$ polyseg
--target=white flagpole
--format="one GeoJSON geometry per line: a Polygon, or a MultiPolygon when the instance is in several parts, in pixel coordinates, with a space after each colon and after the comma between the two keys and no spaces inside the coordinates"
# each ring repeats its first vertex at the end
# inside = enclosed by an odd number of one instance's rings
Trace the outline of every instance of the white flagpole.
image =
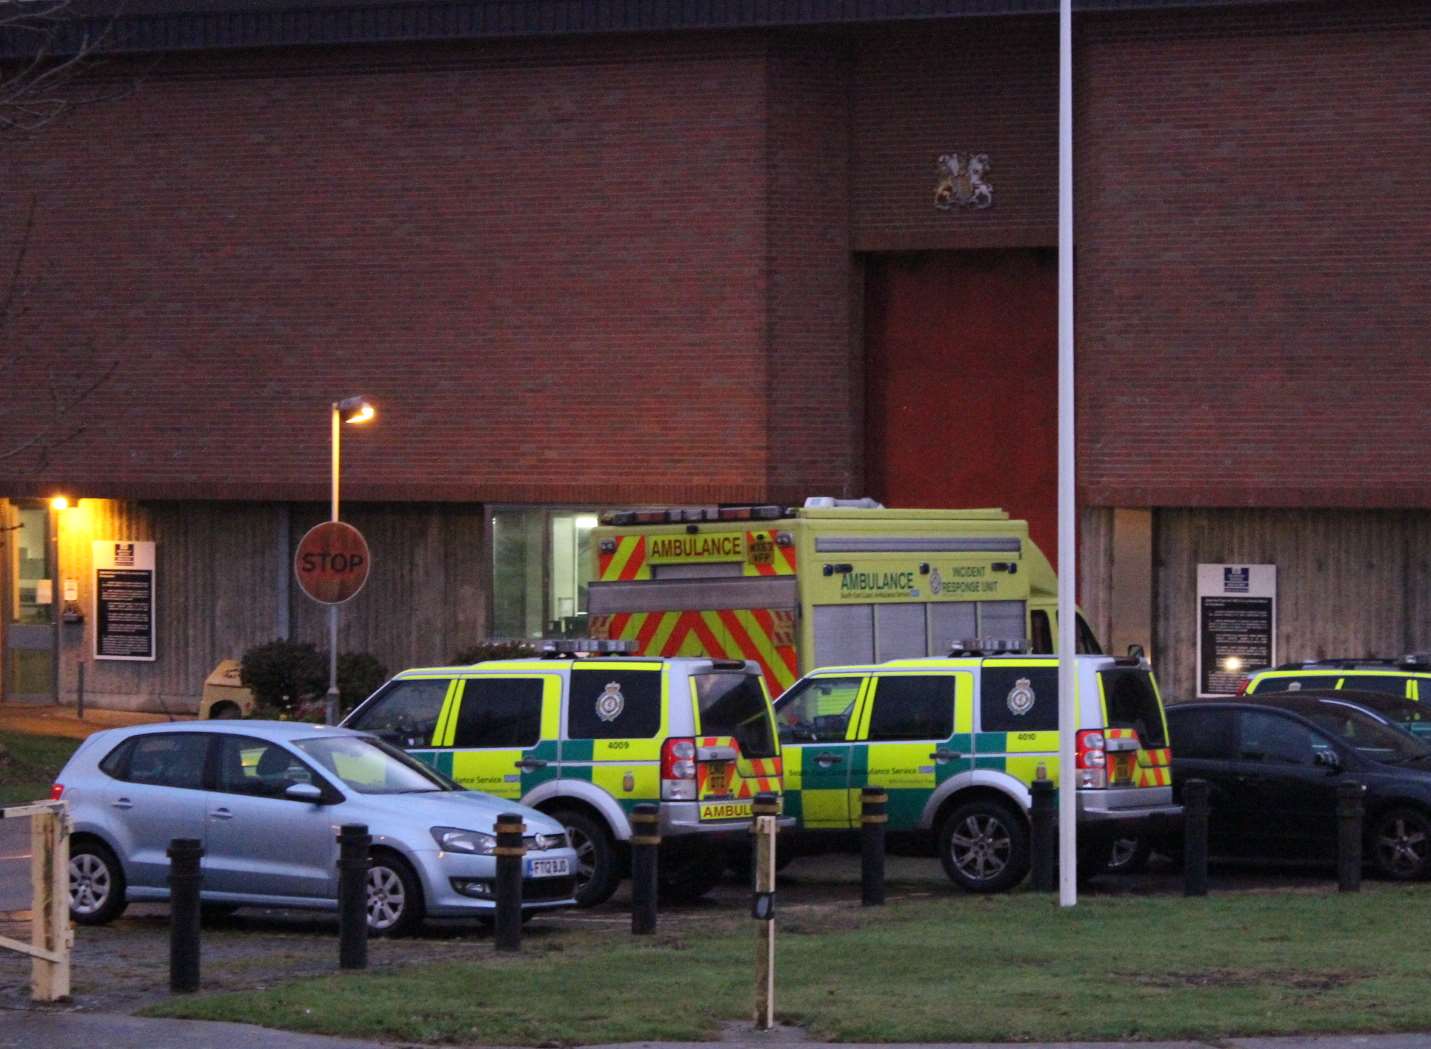
{"type": "Polygon", "coordinates": [[[1059,255],[1058,540],[1058,625],[1060,734],[1059,739],[1059,818],[1060,906],[1071,907],[1077,903],[1075,734],[1077,729],[1076,620],[1075,460],[1074,389],[1072,71],[1071,0],[1060,0],[1059,139],[1059,255]]]}

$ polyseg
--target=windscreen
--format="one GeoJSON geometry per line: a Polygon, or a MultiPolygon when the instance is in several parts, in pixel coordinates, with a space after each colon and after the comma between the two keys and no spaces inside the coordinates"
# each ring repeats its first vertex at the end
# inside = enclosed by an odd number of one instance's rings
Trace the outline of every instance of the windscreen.
{"type": "Polygon", "coordinates": [[[420,793],[462,789],[403,752],[371,738],[338,736],[294,741],[294,745],[356,792],[364,794],[393,794],[420,793]]]}
{"type": "Polygon", "coordinates": [[[757,676],[743,673],[712,673],[693,676],[700,722],[699,733],[708,736],[733,736],[745,758],[768,758],[776,756],[776,742],[772,729],[768,702],[757,676]]]}
{"type": "Polygon", "coordinates": [[[1135,730],[1143,748],[1162,748],[1168,745],[1160,704],[1150,674],[1143,670],[1133,669],[1115,669],[1101,672],[1108,726],[1114,728],[1131,728],[1135,730]]]}
{"type": "Polygon", "coordinates": [[[1317,703],[1313,710],[1300,712],[1319,727],[1332,733],[1354,748],[1362,755],[1377,761],[1393,763],[1414,760],[1424,761],[1431,757],[1431,745],[1403,729],[1389,725],[1358,708],[1339,702],[1329,700],[1317,703]]]}

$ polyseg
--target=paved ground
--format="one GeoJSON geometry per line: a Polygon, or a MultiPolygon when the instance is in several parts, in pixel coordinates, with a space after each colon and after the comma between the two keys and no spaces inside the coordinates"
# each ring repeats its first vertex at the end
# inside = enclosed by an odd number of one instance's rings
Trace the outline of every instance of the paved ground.
{"type": "Polygon", "coordinates": [[[0,730],[82,739],[95,731],[107,728],[172,720],[192,720],[190,715],[176,715],[172,718],[159,714],[93,709],[87,710],[83,719],[78,717],[73,707],[6,702],[0,704],[0,730]]]}
{"type": "MultiPolygon", "coordinates": [[[[243,1025],[176,1020],[152,1020],[106,1014],[56,1013],[31,1013],[0,1024],[0,1049],[55,1049],[62,1046],[94,1045],[110,1049],[232,1049],[236,1044],[246,1049],[379,1049],[380,1043],[280,1032],[243,1025]]],[[[1136,1042],[1134,1049],[1431,1049],[1431,1034],[1288,1038],[1224,1039],[1218,1042],[1136,1042]]],[[[790,1031],[759,1032],[731,1030],[719,1045],[733,1049],[769,1049],[796,1044],[802,1049],[907,1049],[899,1044],[818,1043],[802,1041],[790,1031]]],[[[591,1049],[709,1049],[710,1043],[645,1042],[600,1046],[591,1049]]],[[[1033,1043],[1041,1049],[1122,1049],[1119,1043],[1033,1043]]],[[[919,1049],[1008,1049],[1007,1045],[984,1043],[925,1044],[919,1049]]]]}

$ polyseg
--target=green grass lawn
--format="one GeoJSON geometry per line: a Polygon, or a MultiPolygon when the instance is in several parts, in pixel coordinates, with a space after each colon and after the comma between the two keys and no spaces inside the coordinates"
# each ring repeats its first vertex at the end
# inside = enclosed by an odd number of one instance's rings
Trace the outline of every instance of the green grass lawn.
{"type": "MultiPolygon", "coordinates": [[[[793,909],[778,922],[777,1011],[782,1021],[804,1025],[815,1038],[854,1041],[998,1041],[1213,1038],[1241,1034],[1431,1030],[1425,927],[1431,926],[1431,886],[1371,885],[1360,895],[1297,891],[1227,895],[1195,900],[1165,897],[1088,897],[1070,912],[1028,892],[988,898],[957,896],[902,902],[877,911],[858,907],[793,909]]],[[[746,1021],[752,1008],[755,929],[751,919],[724,907],[697,931],[690,918],[648,942],[636,943],[623,928],[549,931],[529,938],[521,957],[497,957],[485,943],[464,963],[326,976],[252,993],[171,1000],[147,1010],[148,1014],[249,1022],[302,1031],[388,1040],[538,1045],[714,1037],[721,1021],[746,1021]]]]}
{"type": "Polygon", "coordinates": [[[0,732],[0,743],[4,757],[0,762],[0,805],[13,804],[48,798],[51,787],[60,770],[81,741],[76,739],[11,732],[0,732]]]}

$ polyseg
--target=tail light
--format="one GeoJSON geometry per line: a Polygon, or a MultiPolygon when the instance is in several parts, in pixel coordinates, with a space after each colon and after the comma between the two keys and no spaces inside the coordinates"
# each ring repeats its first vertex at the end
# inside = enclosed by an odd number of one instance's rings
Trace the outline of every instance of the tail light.
{"type": "Polygon", "coordinates": [[[1076,734],[1076,758],[1077,788],[1103,788],[1107,786],[1107,759],[1105,739],[1102,730],[1084,730],[1076,734]]]}
{"type": "Polygon", "coordinates": [[[676,737],[665,740],[661,752],[661,795],[663,800],[696,800],[696,748],[694,738],[676,737]]]}
{"type": "Polygon", "coordinates": [[[64,790],[64,786],[59,783],[54,783],[51,788],[50,795],[50,800],[56,801],[61,800],[64,790]]]}
{"type": "Polygon", "coordinates": [[[1245,696],[1251,683],[1251,677],[1244,675],[1239,681],[1235,695],[1239,697],[1245,696]]]}

